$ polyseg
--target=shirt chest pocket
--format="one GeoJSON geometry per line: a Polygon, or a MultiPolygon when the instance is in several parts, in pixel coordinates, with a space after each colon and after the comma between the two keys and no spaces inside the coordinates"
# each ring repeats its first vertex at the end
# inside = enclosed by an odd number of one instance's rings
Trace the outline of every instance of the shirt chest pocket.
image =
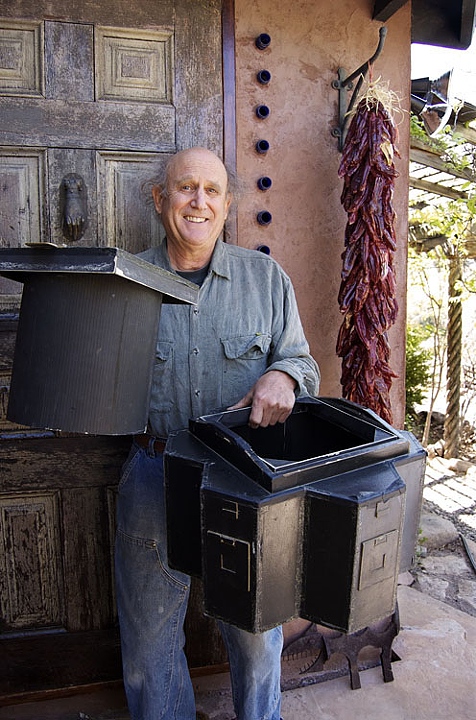
{"type": "Polygon", "coordinates": [[[265,371],[268,365],[268,356],[271,343],[271,335],[266,333],[255,333],[251,335],[244,335],[221,339],[224,356],[222,382],[222,405],[226,407],[233,404],[239,400],[249,391],[256,381],[265,371]]]}

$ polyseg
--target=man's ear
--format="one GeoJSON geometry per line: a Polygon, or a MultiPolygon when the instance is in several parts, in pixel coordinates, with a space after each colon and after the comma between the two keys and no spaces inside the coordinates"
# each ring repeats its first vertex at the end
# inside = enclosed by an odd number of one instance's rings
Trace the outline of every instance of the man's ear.
{"type": "Polygon", "coordinates": [[[163,196],[162,195],[162,191],[163,189],[161,185],[153,185],[151,192],[153,198],[154,204],[156,211],[160,214],[161,212],[163,196]]]}

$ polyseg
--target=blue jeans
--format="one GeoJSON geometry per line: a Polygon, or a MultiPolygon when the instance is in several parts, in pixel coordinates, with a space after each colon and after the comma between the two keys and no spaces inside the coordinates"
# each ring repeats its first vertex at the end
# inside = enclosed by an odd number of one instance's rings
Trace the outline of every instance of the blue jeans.
{"type": "MultiPolygon", "coordinates": [[[[185,640],[183,628],[190,588],[190,577],[168,567],[167,558],[162,455],[133,445],[121,477],[118,496],[116,548],[115,556],[117,601],[121,635],[124,681],[132,720],[195,720],[195,705],[193,689],[183,648],[185,640]]],[[[260,634],[253,634],[224,623],[219,623],[229,657],[234,709],[238,720],[280,720],[281,693],[280,688],[282,628],[275,628],[260,634]]]]}

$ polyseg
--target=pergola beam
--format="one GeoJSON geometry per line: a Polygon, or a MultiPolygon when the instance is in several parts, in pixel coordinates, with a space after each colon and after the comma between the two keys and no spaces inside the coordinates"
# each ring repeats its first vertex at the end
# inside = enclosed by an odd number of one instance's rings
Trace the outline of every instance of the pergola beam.
{"type": "Polygon", "coordinates": [[[469,170],[457,168],[450,163],[446,162],[435,152],[429,149],[424,143],[412,138],[410,152],[410,161],[417,163],[421,165],[430,167],[441,172],[472,182],[476,181],[474,174],[469,170]]]}
{"type": "Polygon", "coordinates": [[[414,188],[426,192],[456,200],[461,199],[467,199],[469,195],[465,192],[456,190],[441,184],[409,176],[409,185],[414,188]]]}
{"type": "Polygon", "coordinates": [[[454,131],[454,135],[462,137],[465,140],[471,144],[476,145],[476,131],[474,128],[465,126],[460,124],[457,124],[454,131]]]}

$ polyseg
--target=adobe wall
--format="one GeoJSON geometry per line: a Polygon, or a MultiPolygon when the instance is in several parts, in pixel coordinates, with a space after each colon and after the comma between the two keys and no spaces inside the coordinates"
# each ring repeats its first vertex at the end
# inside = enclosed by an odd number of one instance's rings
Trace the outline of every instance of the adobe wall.
{"type": "MultiPolygon", "coordinates": [[[[239,205],[237,221],[239,243],[248,247],[269,246],[272,255],[282,264],[293,280],[306,333],[322,373],[321,395],[341,396],[340,374],[341,362],[334,351],[341,320],[337,299],[340,282],[341,261],[346,216],[340,203],[341,182],[337,174],[340,156],[332,131],[337,119],[337,93],[331,86],[340,66],[352,73],[376,51],[381,23],[371,19],[373,0],[351,0],[311,2],[302,0],[276,4],[273,0],[235,0],[236,32],[237,170],[246,187],[239,205]],[[268,49],[261,51],[255,47],[255,38],[263,32],[272,38],[268,49]],[[264,193],[257,188],[256,181],[262,175],[272,178],[272,188],[264,193]],[[266,226],[259,226],[256,217],[260,209],[272,213],[272,222],[266,226]],[[266,139],[270,145],[268,153],[260,156],[254,148],[258,139],[266,139]],[[255,74],[264,68],[273,75],[268,85],[261,85],[255,74]],[[255,109],[261,103],[270,108],[269,116],[262,121],[255,116],[255,109]]],[[[402,113],[396,118],[399,124],[399,171],[394,198],[397,220],[398,249],[395,258],[398,288],[399,316],[390,333],[392,351],[391,366],[399,375],[392,388],[394,426],[402,426],[404,415],[405,319],[406,309],[406,270],[410,70],[410,39],[411,7],[408,3],[386,23],[388,32],[384,48],[374,67],[374,77],[381,77],[401,99],[402,113]]]]}

